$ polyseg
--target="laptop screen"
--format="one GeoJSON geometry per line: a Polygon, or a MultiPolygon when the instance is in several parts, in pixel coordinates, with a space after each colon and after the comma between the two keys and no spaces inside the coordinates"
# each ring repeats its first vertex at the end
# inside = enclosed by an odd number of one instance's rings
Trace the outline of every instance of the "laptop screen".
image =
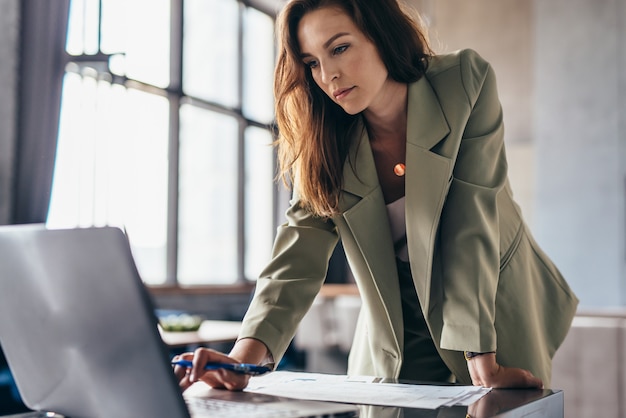
{"type": "Polygon", "coordinates": [[[24,403],[34,410],[48,410],[74,417],[89,416],[139,416],[188,417],[187,411],[169,362],[168,354],[160,338],[152,304],[136,269],[126,236],[115,227],[62,230],[48,230],[41,224],[0,227],[0,304],[4,313],[0,317],[0,340],[24,403]]]}

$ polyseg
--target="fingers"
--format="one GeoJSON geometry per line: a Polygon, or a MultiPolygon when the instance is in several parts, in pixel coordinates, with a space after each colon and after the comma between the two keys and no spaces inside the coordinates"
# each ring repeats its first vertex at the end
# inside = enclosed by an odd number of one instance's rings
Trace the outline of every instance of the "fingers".
{"type": "Polygon", "coordinates": [[[474,385],[479,386],[497,388],[543,388],[543,382],[529,371],[525,369],[504,367],[498,364],[495,360],[495,355],[492,359],[486,355],[473,358],[468,361],[468,368],[474,385]]]}
{"type": "Polygon", "coordinates": [[[249,376],[222,369],[208,371],[203,374],[200,379],[201,380],[213,388],[221,388],[236,391],[244,389],[247,385],[249,380],[249,376]]]}
{"type": "Polygon", "coordinates": [[[233,363],[236,362],[224,354],[214,350],[206,348],[197,348],[192,355],[192,365],[190,376],[191,383],[196,381],[207,372],[204,368],[205,365],[210,362],[218,362],[233,363]]]}
{"type": "Polygon", "coordinates": [[[482,379],[481,386],[496,388],[536,388],[538,389],[543,388],[543,382],[526,370],[515,368],[509,368],[501,367],[499,372],[496,376],[491,376],[487,379],[482,379]]]}
{"type": "Polygon", "coordinates": [[[498,388],[543,388],[543,382],[527,370],[516,368],[511,368],[501,367],[501,372],[491,387],[498,388]]]}
{"type": "MultiPolygon", "coordinates": [[[[189,376],[191,372],[191,369],[183,366],[176,365],[173,370],[175,375],[179,382],[179,385],[183,391],[189,387],[193,383],[189,380],[189,376]]],[[[191,361],[193,357],[193,353],[185,353],[183,354],[174,356],[171,361],[186,360],[191,361]]]]}
{"type": "Polygon", "coordinates": [[[514,371],[517,370],[520,376],[519,387],[530,388],[543,389],[543,384],[542,380],[536,377],[529,371],[521,369],[513,369],[514,371]]]}
{"type": "Polygon", "coordinates": [[[249,376],[222,369],[210,370],[204,370],[205,365],[210,362],[236,363],[237,361],[220,352],[206,348],[200,348],[191,353],[185,353],[174,357],[173,360],[187,360],[192,362],[192,367],[174,366],[174,372],[179,382],[179,386],[184,390],[197,381],[201,380],[214,388],[224,388],[230,390],[241,390],[247,386],[249,380],[249,376]]]}

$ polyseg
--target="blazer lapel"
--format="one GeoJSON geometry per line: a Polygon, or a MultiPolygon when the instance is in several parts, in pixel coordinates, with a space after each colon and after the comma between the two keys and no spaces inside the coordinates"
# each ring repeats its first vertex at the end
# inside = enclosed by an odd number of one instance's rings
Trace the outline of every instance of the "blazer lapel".
{"type": "MultiPolygon", "coordinates": [[[[361,122],[344,168],[344,184],[341,205],[342,217],[361,253],[366,268],[373,280],[375,291],[380,297],[385,312],[379,312],[381,318],[386,317],[388,323],[386,327],[377,331],[384,333],[392,330],[393,334],[384,338],[394,338],[398,348],[403,347],[403,326],[400,296],[393,243],[384,200],[380,187],[367,131],[361,122]]],[[[360,258],[348,255],[352,261],[360,258]]]]}
{"type": "Polygon", "coordinates": [[[431,307],[430,295],[432,266],[435,240],[441,213],[450,182],[453,164],[451,160],[430,150],[450,133],[450,129],[432,86],[426,77],[422,77],[419,81],[409,86],[407,135],[405,200],[406,209],[407,237],[412,275],[423,311],[427,314],[431,307]]]}
{"type": "MultiPolygon", "coordinates": [[[[343,191],[360,198],[365,197],[379,187],[379,182],[366,128],[361,118],[355,130],[355,137],[349,151],[347,159],[344,164],[343,175],[343,191]]],[[[352,200],[348,198],[346,201],[342,201],[340,209],[344,212],[349,209],[358,200],[352,200]]]]}

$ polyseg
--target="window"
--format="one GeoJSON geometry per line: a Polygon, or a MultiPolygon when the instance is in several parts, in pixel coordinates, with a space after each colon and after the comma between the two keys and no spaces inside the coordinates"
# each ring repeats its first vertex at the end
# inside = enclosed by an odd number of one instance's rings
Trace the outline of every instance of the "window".
{"type": "Polygon", "coordinates": [[[230,284],[254,279],[269,258],[275,227],[276,191],[274,181],[275,163],[270,126],[273,121],[272,77],[275,53],[273,17],[237,0],[72,0],[66,49],[70,57],[64,80],[58,145],[48,223],[51,227],[118,226],[126,229],[139,271],[147,284],[230,284]]]}

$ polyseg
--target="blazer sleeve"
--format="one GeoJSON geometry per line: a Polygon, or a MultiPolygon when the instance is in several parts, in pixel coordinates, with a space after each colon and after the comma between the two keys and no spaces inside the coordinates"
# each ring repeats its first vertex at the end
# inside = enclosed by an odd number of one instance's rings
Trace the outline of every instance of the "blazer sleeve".
{"type": "Polygon", "coordinates": [[[257,279],[255,292],[243,321],[239,338],[254,338],[260,340],[268,347],[276,364],[280,361],[293,337],[301,320],[312,304],[322,285],[326,276],[330,257],[338,241],[338,236],[334,223],[312,215],[301,206],[298,199],[294,197],[286,214],[286,223],[278,228],[270,262],[257,279]]]}
{"type": "Polygon", "coordinates": [[[449,192],[442,213],[440,228],[440,249],[442,257],[443,298],[443,324],[440,346],[448,350],[484,352],[496,351],[495,301],[500,265],[497,197],[506,183],[507,165],[504,148],[502,111],[497,92],[495,75],[490,65],[471,49],[461,52],[460,73],[470,111],[460,143],[449,192]]]}

